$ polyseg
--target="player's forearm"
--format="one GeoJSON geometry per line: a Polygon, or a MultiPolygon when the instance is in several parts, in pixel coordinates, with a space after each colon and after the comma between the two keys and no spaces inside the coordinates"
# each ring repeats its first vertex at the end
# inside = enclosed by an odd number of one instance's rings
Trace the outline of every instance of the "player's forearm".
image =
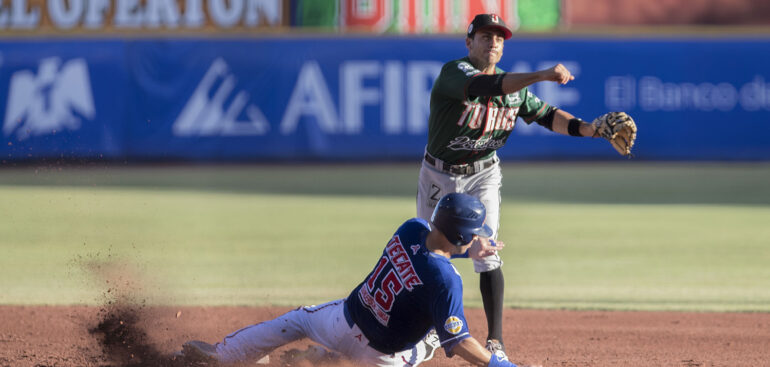
{"type": "Polygon", "coordinates": [[[551,68],[530,73],[506,73],[506,76],[503,81],[503,90],[504,94],[509,94],[517,91],[536,82],[545,81],[550,81],[557,82],[560,84],[565,84],[574,79],[569,70],[561,64],[557,64],[551,68]]]}
{"type": "Polygon", "coordinates": [[[535,71],[537,72],[523,73],[506,73],[502,83],[502,88],[503,94],[510,94],[518,91],[534,83],[546,80],[546,75],[541,71],[535,71]]]}
{"type": "MultiPolygon", "coordinates": [[[[569,135],[569,128],[570,120],[575,119],[575,116],[563,110],[559,109],[555,113],[553,120],[552,129],[555,132],[565,135],[569,135]]],[[[579,125],[579,130],[580,136],[590,137],[594,135],[595,131],[594,126],[590,123],[580,121],[578,127],[579,125]]]]}
{"type": "Polygon", "coordinates": [[[492,354],[484,348],[475,338],[470,337],[461,341],[453,347],[452,352],[465,360],[475,366],[482,366],[486,367],[489,363],[492,354]]]}

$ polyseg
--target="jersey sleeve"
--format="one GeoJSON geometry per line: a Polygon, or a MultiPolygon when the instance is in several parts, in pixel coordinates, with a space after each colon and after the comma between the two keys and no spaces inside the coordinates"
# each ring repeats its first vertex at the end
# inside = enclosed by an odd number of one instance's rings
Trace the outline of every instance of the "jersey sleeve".
{"type": "Polygon", "coordinates": [[[434,303],[433,310],[433,323],[442,345],[448,357],[452,357],[453,353],[451,351],[455,345],[462,340],[470,337],[469,328],[464,313],[462,298],[462,286],[458,275],[457,280],[448,284],[448,287],[441,290],[434,303]]]}
{"type": "Polygon", "coordinates": [[[520,95],[524,101],[520,107],[519,115],[527,124],[531,124],[533,121],[542,117],[547,113],[549,104],[541,100],[526,88],[525,88],[520,91],[520,95]]]}
{"type": "Polygon", "coordinates": [[[482,73],[468,62],[461,60],[456,60],[445,64],[442,68],[440,74],[435,83],[434,89],[436,93],[440,94],[452,99],[461,100],[467,99],[467,88],[471,80],[482,73]]]}

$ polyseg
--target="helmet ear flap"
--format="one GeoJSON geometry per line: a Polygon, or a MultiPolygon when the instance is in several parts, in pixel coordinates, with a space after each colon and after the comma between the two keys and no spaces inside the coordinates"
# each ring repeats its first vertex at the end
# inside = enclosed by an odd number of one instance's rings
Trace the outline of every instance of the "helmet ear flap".
{"type": "Polygon", "coordinates": [[[457,236],[457,241],[454,242],[457,243],[461,243],[463,244],[468,242],[466,241],[462,233],[458,233],[457,236]]]}

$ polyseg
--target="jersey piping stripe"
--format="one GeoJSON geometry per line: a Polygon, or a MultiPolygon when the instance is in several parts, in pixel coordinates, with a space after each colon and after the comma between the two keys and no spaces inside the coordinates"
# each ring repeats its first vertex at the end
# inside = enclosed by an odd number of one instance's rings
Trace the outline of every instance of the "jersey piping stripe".
{"type": "MultiPolygon", "coordinates": [[[[249,329],[260,325],[265,322],[261,322],[261,323],[256,324],[245,327],[230,334],[225,337],[222,343],[223,345],[227,345],[227,343],[228,339],[233,338],[239,334],[240,333],[249,329]]],[[[219,346],[220,343],[215,344],[219,346]]]]}
{"type": "Polygon", "coordinates": [[[545,114],[545,112],[549,106],[547,103],[544,103],[540,110],[535,114],[535,117],[531,120],[535,120],[541,117],[545,114]]]}
{"type": "Polygon", "coordinates": [[[459,338],[463,338],[470,336],[469,332],[465,332],[465,333],[458,335],[454,337],[441,342],[442,347],[445,344],[458,339],[459,338]]]}
{"type": "Polygon", "coordinates": [[[339,305],[340,303],[344,302],[344,299],[329,303],[319,307],[311,306],[306,306],[298,308],[297,310],[302,310],[309,313],[314,313],[328,307],[333,306],[339,305]],[[312,310],[307,308],[312,307],[312,310]]]}

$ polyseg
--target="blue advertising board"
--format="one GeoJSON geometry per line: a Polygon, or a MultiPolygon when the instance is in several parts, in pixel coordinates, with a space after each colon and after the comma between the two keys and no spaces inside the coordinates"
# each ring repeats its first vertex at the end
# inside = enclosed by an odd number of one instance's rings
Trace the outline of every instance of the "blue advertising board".
{"type": "Polygon", "coordinates": [[[0,42],[0,117],[2,121],[0,156],[4,160],[56,157],[66,158],[75,157],[122,157],[125,141],[126,120],[122,117],[127,106],[123,98],[129,88],[128,69],[121,55],[125,55],[124,43],[111,41],[77,42],[53,42],[26,40],[0,42]]]}
{"type": "MultiPolygon", "coordinates": [[[[393,160],[418,159],[425,149],[430,90],[443,63],[467,55],[462,38],[350,38],[150,39],[24,41],[0,40],[0,117],[2,121],[1,159],[85,158],[224,160],[393,160]]],[[[507,41],[500,67],[511,72],[537,71],[562,62],[577,78],[565,86],[545,81],[530,88],[538,97],[588,121],[608,111],[624,110],[634,117],[640,130],[634,152],[640,160],[770,160],[770,40],[770,38],[677,39],[515,38],[507,41]]],[[[519,120],[500,156],[507,159],[621,159],[606,141],[562,136],[519,120]]]]}

